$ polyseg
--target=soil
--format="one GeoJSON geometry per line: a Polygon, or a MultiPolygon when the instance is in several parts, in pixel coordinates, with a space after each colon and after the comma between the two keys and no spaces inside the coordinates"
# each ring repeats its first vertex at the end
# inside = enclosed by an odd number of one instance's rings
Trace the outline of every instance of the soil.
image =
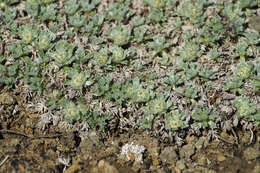
{"type": "Polygon", "coordinates": [[[260,173],[260,133],[258,128],[251,131],[235,129],[235,133],[222,132],[212,140],[208,140],[208,132],[204,132],[199,136],[187,136],[181,145],[174,143],[164,143],[159,140],[159,137],[151,137],[146,131],[134,130],[130,130],[127,132],[113,132],[112,135],[105,137],[93,131],[87,131],[83,134],[80,134],[76,131],[65,131],[58,127],[50,125],[44,132],[36,128],[40,115],[34,113],[30,113],[19,100],[20,99],[10,93],[4,98],[0,98],[0,115],[1,119],[0,130],[0,172],[27,172],[59,172],[72,173],[76,172],[101,173],[136,173],[134,172],[145,173],[153,172],[162,173],[175,173],[202,172],[213,173],[217,172],[234,173],[260,173]],[[122,153],[123,147],[127,145],[137,148],[145,147],[145,151],[128,150],[124,156],[122,153]]]}

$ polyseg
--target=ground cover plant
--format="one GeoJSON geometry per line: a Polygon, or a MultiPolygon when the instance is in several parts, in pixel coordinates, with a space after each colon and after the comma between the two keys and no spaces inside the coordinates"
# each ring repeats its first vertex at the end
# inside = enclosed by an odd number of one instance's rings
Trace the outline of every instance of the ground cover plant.
{"type": "Polygon", "coordinates": [[[147,130],[151,135],[161,136],[162,140],[179,140],[187,134],[198,134],[204,129],[211,131],[232,131],[236,128],[242,127],[251,131],[259,127],[260,121],[260,39],[259,18],[259,0],[246,1],[242,0],[233,1],[195,0],[118,0],[112,1],[94,0],[90,1],[82,0],[2,0],[0,4],[0,87],[19,94],[28,107],[41,114],[37,127],[43,131],[51,124],[56,125],[61,124],[61,128],[81,131],[92,129],[108,134],[115,129],[127,130],[130,128],[147,130]]]}

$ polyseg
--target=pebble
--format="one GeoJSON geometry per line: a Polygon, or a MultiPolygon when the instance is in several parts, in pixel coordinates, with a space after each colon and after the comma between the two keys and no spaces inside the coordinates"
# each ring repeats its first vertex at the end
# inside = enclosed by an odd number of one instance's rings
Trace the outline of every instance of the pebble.
{"type": "Polygon", "coordinates": [[[174,148],[172,147],[166,147],[161,153],[159,157],[162,162],[166,164],[173,164],[178,160],[178,156],[174,148]]]}
{"type": "Polygon", "coordinates": [[[195,147],[191,144],[186,144],[188,145],[184,145],[180,150],[180,157],[183,158],[190,158],[195,152],[195,147]]]}
{"type": "Polygon", "coordinates": [[[227,160],[226,159],[226,157],[221,153],[220,152],[217,156],[217,160],[220,162],[227,160]]]}

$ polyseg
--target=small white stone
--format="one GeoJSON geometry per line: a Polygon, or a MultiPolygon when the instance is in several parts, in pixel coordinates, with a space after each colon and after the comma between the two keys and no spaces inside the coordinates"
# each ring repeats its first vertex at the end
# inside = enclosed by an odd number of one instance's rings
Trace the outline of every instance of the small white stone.
{"type": "Polygon", "coordinates": [[[123,155],[128,161],[131,160],[129,157],[128,153],[132,153],[134,155],[135,159],[135,161],[142,163],[143,163],[143,152],[145,151],[145,147],[144,146],[134,145],[132,141],[129,145],[128,143],[123,146],[121,150],[121,155],[123,155]]]}

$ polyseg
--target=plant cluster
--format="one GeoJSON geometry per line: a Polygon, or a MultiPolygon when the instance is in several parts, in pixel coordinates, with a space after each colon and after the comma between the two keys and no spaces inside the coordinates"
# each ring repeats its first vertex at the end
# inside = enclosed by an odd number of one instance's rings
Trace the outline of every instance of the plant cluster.
{"type": "Polygon", "coordinates": [[[252,122],[256,128],[260,123],[259,97],[260,83],[260,32],[248,28],[247,19],[252,18],[256,15],[256,7],[260,6],[259,1],[249,1],[173,0],[145,0],[141,1],[119,0],[114,1],[88,0],[28,0],[24,1],[16,0],[5,0],[0,2],[0,87],[21,92],[27,96],[24,101],[36,102],[41,98],[46,100],[45,104],[52,113],[61,112],[65,120],[74,125],[86,122],[91,128],[103,130],[107,128],[114,119],[123,118],[118,120],[123,122],[119,128],[139,127],[150,130],[157,134],[166,133],[190,128],[195,130],[221,128],[221,123],[231,117],[215,110],[223,106],[221,102],[216,102],[213,97],[215,89],[222,94],[227,93],[237,94],[235,100],[229,100],[237,111],[233,114],[238,120],[252,122]]]}
{"type": "Polygon", "coordinates": [[[235,114],[238,119],[245,119],[249,121],[255,122],[255,124],[259,124],[259,107],[257,111],[257,109],[256,105],[247,97],[239,97],[235,99],[232,104],[237,110],[236,114],[235,114]]]}
{"type": "Polygon", "coordinates": [[[236,92],[244,92],[239,88],[246,82],[251,82],[253,85],[255,91],[259,90],[258,89],[258,85],[257,84],[259,80],[259,74],[257,69],[258,65],[251,62],[245,62],[243,59],[233,70],[233,77],[232,75],[231,79],[227,79],[226,84],[223,89],[226,91],[231,90],[229,91],[236,92]]]}
{"type": "Polygon", "coordinates": [[[189,122],[185,120],[188,118],[184,116],[186,115],[182,112],[181,112],[174,110],[176,111],[173,111],[166,115],[165,120],[166,118],[166,129],[173,130],[185,129],[186,128],[189,126],[188,123],[189,122]]]}
{"type": "Polygon", "coordinates": [[[206,128],[209,127],[213,129],[214,128],[216,128],[216,125],[214,121],[217,117],[217,115],[214,111],[207,108],[197,108],[199,107],[195,108],[194,113],[193,112],[192,117],[195,121],[194,125],[196,129],[197,127],[198,129],[202,128],[206,128]]]}

